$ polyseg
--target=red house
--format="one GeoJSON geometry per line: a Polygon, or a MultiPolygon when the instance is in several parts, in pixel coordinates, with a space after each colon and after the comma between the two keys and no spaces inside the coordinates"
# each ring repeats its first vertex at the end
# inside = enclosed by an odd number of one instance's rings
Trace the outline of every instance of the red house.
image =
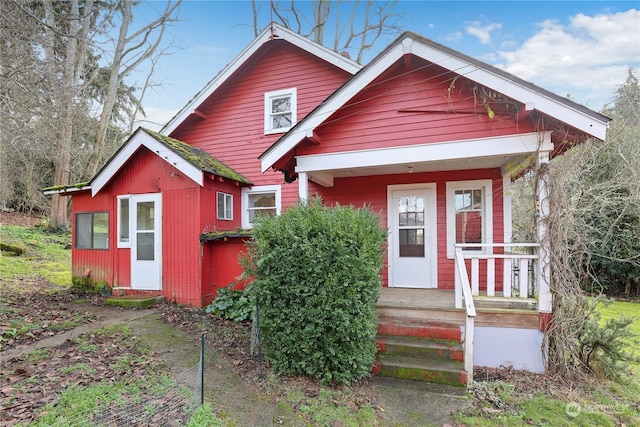
{"type": "Polygon", "coordinates": [[[241,272],[236,261],[256,212],[274,213],[318,193],[327,204],[367,205],[381,213],[383,224],[390,232],[379,307],[382,374],[462,384],[471,378],[472,366],[510,366],[544,372],[543,327],[552,309],[544,237],[549,194],[543,178],[538,189],[538,242],[514,244],[511,239],[511,180],[526,168],[537,168],[545,178],[549,159],[590,137],[604,140],[608,118],[498,69],[411,33],[403,34],[364,68],[275,24],[253,42],[164,127],[160,134],[139,129],[96,177],[84,187],[61,190],[73,196],[73,273],[77,280],[93,280],[126,292],[157,292],[176,302],[200,306],[210,302],[218,288],[226,286],[241,272]],[[438,355],[451,363],[447,368],[432,369],[430,360],[438,355]]]}

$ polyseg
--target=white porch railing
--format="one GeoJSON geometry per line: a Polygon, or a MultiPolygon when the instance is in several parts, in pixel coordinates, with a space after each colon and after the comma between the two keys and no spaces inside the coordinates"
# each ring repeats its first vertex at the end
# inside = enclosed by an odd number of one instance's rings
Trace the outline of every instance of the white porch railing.
{"type": "Polygon", "coordinates": [[[458,283],[461,290],[461,294],[464,299],[465,311],[465,336],[463,344],[464,346],[464,360],[465,370],[467,374],[467,388],[473,384],[473,358],[474,336],[474,329],[476,313],[475,306],[471,291],[471,286],[469,281],[463,256],[462,248],[456,248],[456,254],[455,259],[456,263],[456,291],[458,288],[458,283]]]}
{"type": "Polygon", "coordinates": [[[538,249],[540,245],[536,243],[509,243],[477,244],[455,244],[455,251],[456,264],[462,263],[463,270],[456,269],[455,282],[455,308],[462,308],[463,294],[462,277],[465,276],[470,283],[472,296],[480,296],[480,288],[486,288],[486,296],[492,297],[496,296],[524,298],[536,297],[537,293],[536,285],[539,270],[537,264],[539,260],[538,249]],[[496,295],[496,261],[499,259],[503,260],[503,290],[501,295],[496,295]],[[481,248],[504,248],[504,253],[496,254],[492,250],[487,253],[463,251],[463,248],[471,246],[481,248]],[[470,277],[467,271],[465,260],[470,260],[471,268],[470,277]],[[484,283],[481,283],[481,267],[486,270],[484,283]]]}

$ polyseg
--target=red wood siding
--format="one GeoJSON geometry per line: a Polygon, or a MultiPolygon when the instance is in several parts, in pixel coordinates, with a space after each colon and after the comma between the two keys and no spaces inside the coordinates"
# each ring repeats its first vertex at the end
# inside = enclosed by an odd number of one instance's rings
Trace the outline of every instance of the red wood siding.
{"type": "MultiPolygon", "coordinates": [[[[493,190],[493,242],[503,242],[504,231],[503,216],[503,197],[502,178],[498,169],[487,169],[485,170],[471,170],[395,175],[373,176],[350,178],[336,178],[333,188],[324,188],[310,181],[310,194],[317,194],[321,195],[325,204],[330,205],[337,203],[344,205],[352,205],[356,207],[368,206],[372,211],[380,214],[380,223],[383,228],[388,228],[387,195],[387,187],[391,185],[425,183],[436,183],[437,223],[436,237],[437,241],[438,283],[438,288],[445,289],[454,289],[454,260],[447,257],[446,212],[446,182],[453,181],[491,179],[493,190]]],[[[384,286],[388,286],[388,259],[385,254],[382,276],[384,286]]],[[[496,265],[496,281],[500,282],[501,277],[499,273],[501,266],[496,265]]]]}
{"type": "Polygon", "coordinates": [[[204,188],[180,174],[174,167],[147,150],[143,148],[128,162],[116,176],[96,197],[92,198],[89,192],[73,195],[72,210],[74,217],[76,212],[108,211],[110,215],[109,250],[72,250],[73,277],[82,277],[87,268],[91,268],[91,277],[94,281],[105,282],[112,286],[130,287],[130,248],[117,248],[117,196],[131,194],[162,193],[162,294],[170,301],[198,306],[214,292],[211,277],[202,277],[204,270],[201,261],[199,236],[205,231],[235,229],[240,226],[240,187],[233,181],[206,176],[204,188]],[[232,221],[218,220],[216,212],[216,194],[218,190],[234,196],[234,217],[232,221]]]}
{"type": "Polygon", "coordinates": [[[464,78],[456,79],[456,75],[441,68],[414,57],[412,66],[409,70],[403,66],[403,59],[394,65],[326,121],[318,130],[322,144],[306,144],[298,148],[299,155],[370,149],[514,134],[534,131],[533,124],[529,121],[518,123],[504,106],[507,104],[491,102],[491,107],[497,116],[490,120],[479,94],[469,85],[464,83],[464,78]],[[403,112],[399,110],[411,110],[414,112],[403,112]]]}
{"type": "MultiPolygon", "coordinates": [[[[284,41],[278,40],[269,42],[265,48],[260,50],[258,57],[252,59],[223,87],[198,109],[208,117],[203,120],[194,120],[187,126],[179,128],[172,136],[205,150],[248,178],[256,185],[283,184],[282,173],[269,171],[262,175],[258,157],[283,134],[264,135],[264,93],[272,91],[297,87],[297,116],[298,122],[351,76],[350,74],[284,41]]],[[[296,204],[298,197],[296,184],[283,186],[282,201],[283,207],[296,204]]]]}

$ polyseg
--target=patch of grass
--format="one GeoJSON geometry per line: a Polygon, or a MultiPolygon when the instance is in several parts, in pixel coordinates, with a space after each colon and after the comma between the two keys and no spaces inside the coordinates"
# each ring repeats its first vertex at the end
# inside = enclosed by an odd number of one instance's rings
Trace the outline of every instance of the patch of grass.
{"type": "Polygon", "coordinates": [[[189,421],[186,427],[222,427],[222,421],[214,414],[211,406],[208,402],[199,407],[189,421]]]}
{"type": "MultiPolygon", "coordinates": [[[[1,250],[3,258],[0,268],[0,276],[9,283],[18,278],[22,279],[35,276],[40,276],[55,284],[67,287],[71,285],[71,250],[65,248],[70,247],[71,236],[69,232],[60,234],[51,233],[40,227],[27,227],[4,225],[0,225],[0,241],[8,247],[18,246],[24,250],[19,256],[5,256],[5,251],[1,250]]],[[[20,291],[20,284],[14,284],[15,290],[20,291]]],[[[10,254],[15,255],[15,251],[10,254]]]]}
{"type": "Polygon", "coordinates": [[[50,353],[49,348],[42,348],[40,349],[34,350],[28,353],[27,353],[26,357],[28,361],[33,363],[48,359],[52,356],[50,353]]]}
{"type": "Polygon", "coordinates": [[[297,412],[314,425],[338,425],[348,427],[355,426],[375,425],[376,421],[373,408],[369,405],[355,406],[351,403],[355,400],[351,388],[347,387],[336,389],[326,388],[322,387],[317,396],[309,396],[300,390],[293,389],[287,391],[287,395],[286,400],[297,412]]]}

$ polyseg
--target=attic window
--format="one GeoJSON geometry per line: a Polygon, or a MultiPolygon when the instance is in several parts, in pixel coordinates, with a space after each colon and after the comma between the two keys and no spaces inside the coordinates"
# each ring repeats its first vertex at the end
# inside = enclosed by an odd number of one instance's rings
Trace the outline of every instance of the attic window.
{"type": "Polygon", "coordinates": [[[291,88],[282,90],[265,93],[265,134],[282,133],[286,132],[296,123],[297,115],[297,92],[296,88],[291,88]]]}

